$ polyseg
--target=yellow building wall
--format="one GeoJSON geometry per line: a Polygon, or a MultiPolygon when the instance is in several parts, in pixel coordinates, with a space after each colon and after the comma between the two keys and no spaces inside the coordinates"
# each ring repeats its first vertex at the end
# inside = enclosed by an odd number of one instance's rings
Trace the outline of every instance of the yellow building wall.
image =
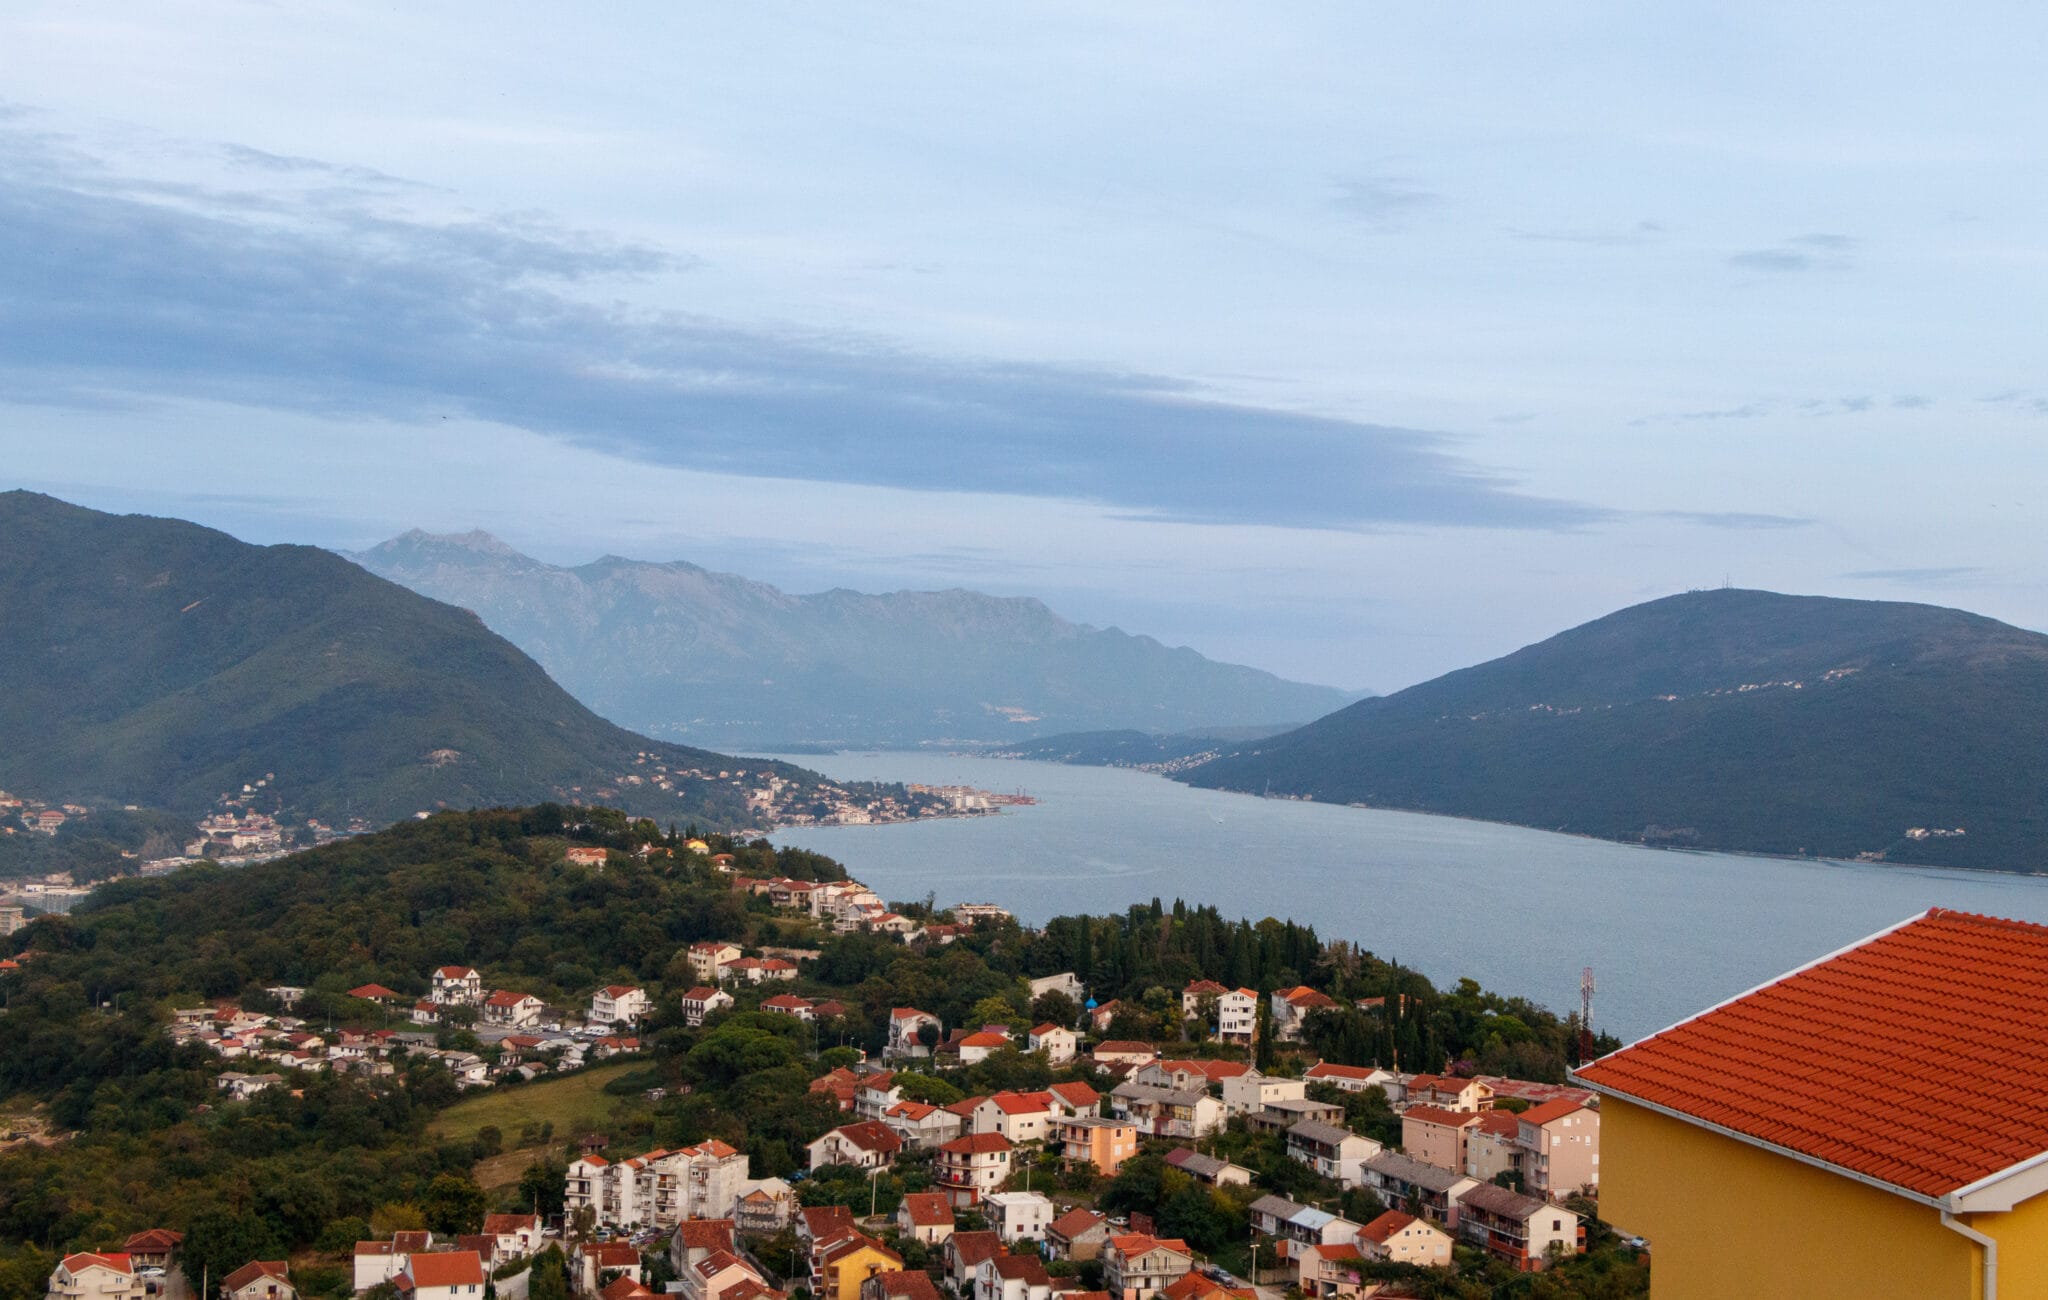
{"type": "MultiPolygon", "coordinates": [[[[1978,1247],[1942,1226],[1935,1209],[1610,1097],[1602,1100],[1601,1217],[1621,1231],[1648,1239],[1652,1261],[1651,1300],[1720,1300],[1744,1294],[1814,1297],[1913,1297],[1917,1300],[1977,1300],[1980,1284],[1978,1247]]],[[[2009,1215],[1977,1216],[1972,1226],[2000,1240],[2000,1299],[2048,1293],[2048,1196],[2009,1215]]]]}
{"type": "Polygon", "coordinates": [[[840,1258],[829,1267],[824,1293],[818,1300],[859,1300],[860,1285],[876,1272],[899,1270],[902,1266],[900,1260],[888,1254],[870,1247],[863,1247],[840,1258]]]}

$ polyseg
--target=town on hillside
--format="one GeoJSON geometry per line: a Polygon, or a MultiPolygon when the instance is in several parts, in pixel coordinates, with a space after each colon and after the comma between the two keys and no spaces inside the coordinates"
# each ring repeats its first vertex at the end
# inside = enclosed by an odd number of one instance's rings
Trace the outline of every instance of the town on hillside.
{"type": "MultiPolygon", "coordinates": [[[[1061,932],[1028,930],[995,904],[890,904],[856,880],[747,875],[730,840],[649,836],[633,844],[559,843],[559,867],[594,882],[635,872],[688,870],[758,923],[677,948],[661,982],[595,984],[572,997],[537,995],[450,951],[444,961],[340,989],[328,978],[170,1008],[165,1038],[212,1061],[213,1108],[284,1114],[337,1087],[400,1088],[456,1108],[503,1091],[510,1116],[593,1071],[628,1071],[606,1090],[639,1115],[678,1117],[569,1132],[492,1129],[478,1163],[526,1160],[493,1195],[476,1185],[467,1212],[349,1241],[344,1287],[337,1242],[300,1260],[236,1260],[200,1280],[178,1262],[181,1223],[66,1256],[49,1277],[47,1300],[144,1300],[208,1282],[227,1300],[294,1300],[303,1294],[467,1300],[486,1294],[704,1300],[1115,1300],[1466,1295],[1528,1273],[1647,1275],[1647,1255],[1600,1220],[1601,1100],[1591,1088],[1479,1069],[1473,1059],[1373,1060],[1370,1044],[1409,1041],[1410,994],[1358,994],[1356,950],[1329,944],[1312,968],[1263,990],[1203,975],[1172,989],[1096,983],[1071,969],[985,981],[988,992],[963,1006],[934,973],[985,969],[986,957],[1060,941],[1061,932]],[[751,1089],[775,1091],[783,1140],[722,1128],[716,1116],[751,1089]],[[939,995],[921,1006],[894,996],[919,986],[939,995]]],[[[1304,943],[1290,926],[1283,937],[1245,930],[1269,967],[1274,943],[1304,943]]],[[[0,964],[0,981],[24,973],[20,959],[0,964]]]]}

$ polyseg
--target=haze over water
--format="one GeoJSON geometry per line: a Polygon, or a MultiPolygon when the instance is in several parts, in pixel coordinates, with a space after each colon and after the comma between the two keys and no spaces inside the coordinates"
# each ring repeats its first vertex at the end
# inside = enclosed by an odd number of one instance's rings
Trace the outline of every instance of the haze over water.
{"type": "Polygon", "coordinates": [[[863,827],[791,828],[772,838],[831,855],[888,899],[997,902],[1032,924],[1063,913],[1109,913],[1152,898],[1214,904],[1229,918],[1289,917],[1420,970],[1441,986],[1468,975],[1495,992],[1529,997],[1562,1012],[1576,1007],[1581,966],[1596,970],[1595,1027],[1630,1041],[1934,905],[2048,923],[2048,878],[1655,850],[1474,821],[1260,798],[1196,789],[1141,772],[917,753],[782,756],[837,778],[969,785],[1030,793],[1041,802],[994,817],[863,827]]]}

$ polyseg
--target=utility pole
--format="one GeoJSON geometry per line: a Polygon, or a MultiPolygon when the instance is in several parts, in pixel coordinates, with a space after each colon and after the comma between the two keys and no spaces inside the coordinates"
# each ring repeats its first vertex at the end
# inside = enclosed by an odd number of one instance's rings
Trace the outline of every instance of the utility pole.
{"type": "Polygon", "coordinates": [[[1596,986],[1593,967],[1587,966],[1582,969],[1581,988],[1582,1005],[1580,1023],[1580,1049],[1579,1058],[1581,1065],[1591,1059],[1593,1050],[1592,1003],[1596,986]]]}

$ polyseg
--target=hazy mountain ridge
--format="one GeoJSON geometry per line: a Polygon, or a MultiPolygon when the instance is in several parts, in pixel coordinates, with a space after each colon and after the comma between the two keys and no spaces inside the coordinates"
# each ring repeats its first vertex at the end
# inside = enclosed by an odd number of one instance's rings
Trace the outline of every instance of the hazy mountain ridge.
{"type": "Polygon", "coordinates": [[[187,521],[105,514],[26,492],[0,493],[0,787],[51,798],[134,803],[193,813],[271,772],[276,795],[295,815],[387,821],[429,808],[602,798],[651,815],[741,828],[771,820],[724,771],[772,772],[790,782],[791,800],[839,788],[810,772],[648,740],[598,718],[472,613],[415,594],[309,545],[257,547],[187,521]]]}
{"type": "Polygon", "coordinates": [[[1728,590],[1690,593],[1626,609],[1503,657],[1344,710],[1271,740],[1244,745],[1183,775],[1197,785],[1485,818],[1620,839],[1696,847],[2048,870],[2048,637],[1961,611],[1928,606],[1728,590]]]}
{"type": "Polygon", "coordinates": [[[1259,670],[1214,662],[1147,637],[1067,622],[1038,600],[957,589],[869,594],[839,588],[807,596],[681,561],[643,562],[608,556],[578,567],[552,566],[520,554],[487,534],[435,535],[414,530],[349,559],[426,595],[470,609],[532,655],[591,707],[620,723],[708,744],[1003,742],[1062,732],[1131,728],[1159,731],[1308,719],[1348,703],[1355,694],[1287,681],[1259,670]]]}

